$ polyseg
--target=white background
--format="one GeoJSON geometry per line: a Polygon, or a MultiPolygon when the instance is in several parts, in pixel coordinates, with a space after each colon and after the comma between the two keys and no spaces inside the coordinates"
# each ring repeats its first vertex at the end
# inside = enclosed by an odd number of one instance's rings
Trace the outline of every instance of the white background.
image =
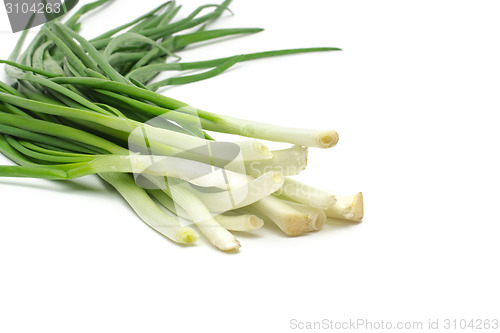
{"type": "MultiPolygon", "coordinates": [[[[67,183],[20,179],[0,179],[0,332],[292,332],[290,321],[344,320],[363,318],[373,321],[420,321],[454,319],[491,319],[500,317],[498,189],[500,185],[498,171],[500,64],[500,26],[498,1],[437,1],[235,0],[231,7],[236,16],[227,15],[212,27],[265,27],[266,32],[191,49],[181,54],[186,61],[273,49],[316,46],[337,46],[342,52],[300,55],[243,63],[214,79],[168,90],[164,93],[210,111],[292,126],[334,128],[340,133],[340,143],[331,150],[311,150],[309,168],[299,178],[332,191],[352,194],[362,191],[365,199],[365,220],[359,224],[329,223],[321,232],[287,239],[272,225],[252,234],[236,234],[243,246],[238,254],[222,254],[203,240],[193,247],[178,247],[143,224],[116,194],[93,176],[67,183]]],[[[160,1],[118,1],[98,14],[85,18],[83,34],[89,38],[127,21],[155,7],[160,1]]],[[[0,57],[6,58],[19,36],[10,34],[4,8],[0,7],[0,57]]],[[[184,1],[183,15],[207,1],[184,1]]]]}

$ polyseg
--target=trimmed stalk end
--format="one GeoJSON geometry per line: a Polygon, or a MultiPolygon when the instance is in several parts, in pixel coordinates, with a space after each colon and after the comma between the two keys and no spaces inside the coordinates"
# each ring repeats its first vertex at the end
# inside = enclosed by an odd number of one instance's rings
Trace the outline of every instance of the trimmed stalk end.
{"type": "Polygon", "coordinates": [[[344,214],[347,218],[348,216],[350,220],[357,221],[361,221],[364,215],[363,196],[361,192],[359,192],[359,193],[354,196],[353,196],[351,204],[346,210],[344,214]]]}
{"type": "Polygon", "coordinates": [[[351,221],[358,222],[362,220],[364,215],[363,196],[361,192],[357,194],[352,196],[336,196],[337,202],[332,206],[326,210],[327,217],[338,219],[342,219],[351,221]]]}
{"type": "Polygon", "coordinates": [[[310,225],[311,221],[307,216],[300,214],[290,214],[282,217],[282,222],[279,226],[284,233],[289,236],[298,236],[302,234],[308,230],[310,225]]]}
{"type": "Polygon", "coordinates": [[[260,218],[254,215],[250,215],[248,218],[249,226],[250,226],[249,231],[254,230],[260,229],[264,224],[264,221],[260,218]]]}
{"type": "Polygon", "coordinates": [[[319,148],[330,148],[334,146],[338,143],[339,139],[339,136],[337,132],[333,130],[329,131],[326,131],[318,133],[315,138],[316,143],[319,148]]]}
{"type": "Polygon", "coordinates": [[[317,214],[311,218],[310,219],[311,221],[308,227],[307,231],[318,231],[322,229],[326,221],[326,215],[324,211],[319,210],[317,214]]]}
{"type": "Polygon", "coordinates": [[[270,158],[273,156],[270,150],[263,144],[259,142],[255,141],[254,143],[256,151],[257,151],[262,154],[262,156],[266,158],[270,158]]]}
{"type": "Polygon", "coordinates": [[[284,178],[281,172],[278,172],[276,171],[272,173],[272,176],[275,182],[278,183],[282,183],[284,180],[284,178]]]}
{"type": "Polygon", "coordinates": [[[218,248],[223,251],[229,251],[227,252],[234,251],[238,251],[241,246],[241,244],[235,238],[234,241],[230,242],[226,242],[223,244],[221,244],[217,245],[218,248]]]}
{"type": "Polygon", "coordinates": [[[194,229],[188,228],[181,228],[178,232],[177,237],[178,243],[185,244],[189,244],[195,242],[199,237],[198,233],[193,230],[194,229]]]}
{"type": "Polygon", "coordinates": [[[304,171],[308,164],[308,147],[303,147],[302,153],[301,156],[303,158],[303,162],[304,168],[304,170],[303,168],[304,171]]]}

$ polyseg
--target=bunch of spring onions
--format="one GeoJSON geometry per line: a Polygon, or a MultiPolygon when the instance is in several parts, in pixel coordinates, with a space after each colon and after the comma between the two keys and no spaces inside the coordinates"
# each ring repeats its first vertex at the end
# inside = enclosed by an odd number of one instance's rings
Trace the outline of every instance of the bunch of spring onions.
{"type": "Polygon", "coordinates": [[[361,193],[353,196],[335,196],[291,178],[306,168],[308,147],[329,148],[337,144],[338,136],[334,130],[313,130],[290,128],[224,116],[202,110],[155,92],[161,87],[190,83],[214,77],[239,62],[287,54],[339,50],[335,48],[293,49],[246,54],[196,62],[183,62],[175,53],[192,44],[232,35],[253,34],[262,29],[208,29],[209,23],[222,15],[231,1],[199,7],[185,18],[175,19],[181,7],[170,1],[130,22],[88,41],[79,34],[82,15],[103,5],[110,0],[101,0],[83,6],[67,20],[57,19],[46,24],[23,51],[26,32],[20,39],[10,58],[2,61],[13,84],[0,83],[0,151],[18,165],[0,167],[0,177],[29,177],[56,180],[68,180],[95,173],[117,190],[145,223],[174,242],[186,244],[197,241],[199,231],[218,248],[225,251],[238,249],[241,245],[229,231],[252,231],[261,227],[266,220],[276,224],[286,235],[294,236],[321,229],[327,217],[360,222],[364,213],[361,193]],[[215,141],[206,131],[233,134],[249,138],[234,142],[215,141]],[[289,143],[290,147],[272,152],[254,138],[289,143]],[[182,75],[160,80],[155,78],[164,71],[177,71],[182,75]]]}

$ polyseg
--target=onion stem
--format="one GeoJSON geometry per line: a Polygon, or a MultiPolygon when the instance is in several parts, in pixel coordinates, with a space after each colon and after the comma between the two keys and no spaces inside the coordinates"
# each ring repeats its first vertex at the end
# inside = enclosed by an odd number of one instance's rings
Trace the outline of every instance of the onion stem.
{"type": "Polygon", "coordinates": [[[223,116],[199,110],[199,114],[212,122],[205,124],[205,129],[213,131],[234,134],[271,141],[286,142],[296,145],[302,146],[324,148],[330,148],[337,144],[338,140],[338,133],[333,130],[312,130],[286,127],[253,121],[240,119],[228,116],[223,116]]]}
{"type": "Polygon", "coordinates": [[[272,151],[273,158],[255,161],[256,160],[245,160],[245,166],[248,174],[257,177],[267,172],[272,171],[280,172],[284,176],[295,176],[305,169],[307,165],[307,156],[308,148],[306,147],[297,146],[286,149],[272,151]]]}
{"type": "Polygon", "coordinates": [[[237,188],[231,188],[226,191],[209,192],[201,189],[193,189],[199,199],[200,198],[209,209],[214,212],[220,213],[236,209],[247,206],[270,195],[282,186],[283,182],[283,178],[279,172],[269,172],[249,182],[249,183],[237,188]]]}
{"type": "Polygon", "coordinates": [[[323,210],[311,207],[298,203],[287,201],[286,204],[297,210],[308,217],[311,222],[308,224],[308,228],[306,228],[306,231],[316,231],[321,230],[326,220],[326,215],[323,210]]]}
{"type": "Polygon", "coordinates": [[[241,246],[234,236],[217,222],[212,216],[209,210],[197,196],[193,194],[186,184],[179,181],[169,180],[168,193],[174,201],[188,213],[190,220],[194,222],[198,228],[207,238],[214,245],[221,250],[228,251],[238,250],[241,246]]]}
{"type": "Polygon", "coordinates": [[[308,206],[325,210],[335,204],[335,198],[336,197],[324,191],[299,181],[290,177],[285,177],[284,183],[280,190],[277,191],[276,194],[281,195],[288,198],[308,206]]]}
{"type": "MultiPolygon", "coordinates": [[[[256,230],[262,227],[264,223],[260,218],[254,215],[246,214],[215,214],[214,219],[223,227],[228,230],[235,231],[251,231],[256,230]]],[[[173,213],[187,220],[191,220],[189,216],[181,207],[176,206],[173,200],[161,190],[148,190],[146,191],[167,209],[173,213]]]]}
{"type": "Polygon", "coordinates": [[[263,214],[273,221],[284,233],[290,236],[297,236],[309,230],[310,230],[312,222],[307,215],[292,207],[281,200],[273,196],[268,196],[256,202],[250,207],[246,208],[251,210],[255,209],[262,214],[263,214]]]}
{"type": "Polygon", "coordinates": [[[129,175],[117,173],[102,173],[98,175],[114,187],[124,198],[143,221],[151,227],[163,235],[177,243],[187,244],[198,240],[198,234],[192,229],[188,227],[182,227],[177,219],[169,215],[159,208],[143,189],[136,185],[132,178],[129,175]]]}

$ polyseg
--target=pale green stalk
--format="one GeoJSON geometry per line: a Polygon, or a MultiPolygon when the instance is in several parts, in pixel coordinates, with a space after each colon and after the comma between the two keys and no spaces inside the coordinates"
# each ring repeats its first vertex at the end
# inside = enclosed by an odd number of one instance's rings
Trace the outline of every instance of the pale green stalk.
{"type": "Polygon", "coordinates": [[[291,207],[295,209],[301,213],[307,216],[307,218],[311,221],[308,228],[304,231],[316,231],[321,230],[326,220],[326,216],[325,211],[315,208],[307,206],[302,204],[289,201],[284,202],[291,207]]]}
{"type": "MultiPolygon", "coordinates": [[[[215,214],[214,219],[224,228],[231,231],[252,231],[261,228],[264,223],[260,218],[254,215],[248,214],[215,214]]],[[[176,206],[174,202],[167,194],[160,190],[146,190],[150,195],[171,212],[186,220],[190,220],[190,216],[185,211],[182,207],[176,206]]]]}
{"type": "Polygon", "coordinates": [[[246,232],[253,231],[259,229],[264,225],[264,221],[256,215],[248,214],[239,214],[235,215],[223,214],[214,216],[215,220],[221,224],[225,228],[229,230],[246,232]]]}
{"type": "Polygon", "coordinates": [[[113,186],[123,197],[143,221],[151,227],[163,235],[177,243],[186,244],[194,242],[198,239],[198,234],[192,229],[188,227],[182,227],[177,219],[169,215],[159,208],[143,189],[139,187],[129,175],[117,173],[103,173],[98,175],[113,186]]]}
{"type": "Polygon", "coordinates": [[[207,238],[212,244],[221,250],[226,251],[231,251],[238,250],[241,245],[231,233],[224,228],[215,220],[207,207],[203,203],[189,188],[187,184],[173,180],[169,180],[168,193],[172,198],[176,204],[183,208],[188,213],[190,220],[194,222],[198,228],[207,238]]]}
{"type": "Polygon", "coordinates": [[[307,215],[285,203],[286,202],[273,196],[268,196],[256,202],[245,209],[253,213],[255,211],[259,213],[257,215],[262,214],[266,216],[271,220],[286,234],[290,236],[297,236],[312,229],[312,222],[307,215]]]}
{"type": "Polygon", "coordinates": [[[304,183],[290,177],[285,177],[284,183],[280,190],[277,191],[276,194],[293,200],[308,206],[325,210],[329,207],[335,204],[335,197],[327,192],[304,183]]]}
{"type": "Polygon", "coordinates": [[[321,130],[293,128],[275,125],[266,123],[240,119],[224,115],[220,115],[200,110],[198,114],[211,122],[204,123],[204,129],[206,130],[226,133],[240,135],[247,137],[255,138],[272,141],[283,142],[287,142],[295,145],[302,146],[324,148],[330,148],[337,144],[338,140],[338,133],[333,130],[321,130]]]}
{"type": "Polygon", "coordinates": [[[296,146],[288,149],[270,151],[272,152],[273,157],[269,159],[257,161],[246,160],[245,163],[247,174],[257,177],[269,171],[276,171],[281,173],[285,176],[295,176],[305,169],[307,165],[307,156],[308,148],[306,147],[296,146]]]}
{"type": "Polygon", "coordinates": [[[238,188],[232,188],[226,191],[209,192],[200,190],[193,190],[197,197],[213,212],[221,213],[247,206],[270,195],[282,186],[283,182],[283,178],[281,174],[277,172],[269,172],[261,176],[238,188]]]}

